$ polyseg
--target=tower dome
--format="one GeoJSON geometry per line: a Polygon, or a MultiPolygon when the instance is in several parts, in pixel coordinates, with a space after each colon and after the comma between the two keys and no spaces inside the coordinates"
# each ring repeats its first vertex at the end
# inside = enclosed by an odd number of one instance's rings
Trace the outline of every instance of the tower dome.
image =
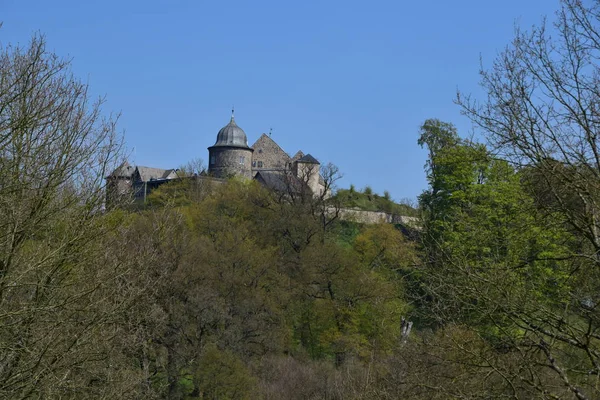
{"type": "Polygon", "coordinates": [[[251,178],[251,166],[253,149],[248,146],[246,133],[235,122],[233,111],[230,122],[225,126],[219,130],[215,144],[208,148],[209,154],[209,174],[216,177],[223,178],[234,176],[240,176],[246,178],[251,178]]]}
{"type": "Polygon", "coordinates": [[[222,147],[220,146],[234,147],[249,148],[247,141],[247,137],[243,129],[238,126],[235,121],[233,113],[232,112],[231,120],[227,125],[220,129],[217,135],[217,139],[213,147],[222,147]]]}

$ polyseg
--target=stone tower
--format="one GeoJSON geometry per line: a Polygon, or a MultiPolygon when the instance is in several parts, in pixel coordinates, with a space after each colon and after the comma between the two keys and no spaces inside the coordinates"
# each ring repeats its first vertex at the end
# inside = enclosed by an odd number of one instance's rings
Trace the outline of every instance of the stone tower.
{"type": "Polygon", "coordinates": [[[126,161],[106,177],[106,207],[109,208],[115,205],[121,204],[121,202],[130,200],[133,196],[133,183],[132,179],[135,169],[136,168],[132,166],[126,161]]]}
{"type": "Polygon", "coordinates": [[[320,165],[319,161],[315,159],[312,155],[306,154],[295,162],[293,168],[297,178],[298,178],[305,184],[306,184],[311,191],[314,195],[318,196],[323,193],[321,193],[319,185],[320,169],[320,165]]]}
{"type": "Polygon", "coordinates": [[[225,178],[233,176],[240,176],[248,179],[252,178],[252,170],[251,168],[253,149],[248,146],[247,137],[244,131],[235,123],[233,109],[230,122],[218,132],[216,143],[212,146],[208,148],[209,154],[209,167],[208,171],[210,175],[220,178],[225,178]]]}

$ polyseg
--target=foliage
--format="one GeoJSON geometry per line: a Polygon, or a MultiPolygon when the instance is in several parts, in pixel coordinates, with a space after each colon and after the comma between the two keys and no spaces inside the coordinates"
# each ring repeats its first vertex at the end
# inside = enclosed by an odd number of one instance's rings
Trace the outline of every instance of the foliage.
{"type": "Polygon", "coordinates": [[[406,204],[399,204],[392,201],[389,195],[380,196],[380,195],[373,193],[372,188],[368,194],[366,190],[362,192],[357,191],[350,189],[339,189],[334,195],[332,200],[338,202],[341,207],[350,208],[355,208],[367,211],[380,211],[405,216],[416,216],[417,212],[414,208],[406,204]]]}
{"type": "MultiPolygon", "coordinates": [[[[428,149],[427,188],[419,197],[418,213],[423,227],[413,241],[391,224],[364,225],[340,220],[338,206],[415,216],[415,207],[393,203],[388,192],[379,197],[371,188],[339,190],[332,200],[293,190],[272,192],[252,181],[232,179],[225,182],[197,176],[203,169],[200,160],[181,168],[181,179],[161,186],[143,207],[103,209],[103,180],[120,160],[114,120],[102,117],[100,103],[89,103],[87,87],[71,76],[68,64],[47,51],[42,37],[35,37],[27,48],[6,47],[0,55],[0,362],[0,398],[13,398],[300,399],[599,398],[600,355],[599,190],[600,163],[597,148],[598,2],[562,1],[553,39],[543,27],[518,33],[515,40],[499,57],[492,70],[481,73],[488,96],[485,104],[460,96],[458,103],[489,140],[488,146],[460,137],[454,125],[431,118],[421,126],[418,144],[428,149]]],[[[323,168],[326,179],[338,176],[336,167],[323,168]]]]}
{"type": "MultiPolygon", "coordinates": [[[[466,325],[490,346],[491,358],[495,349],[499,352],[521,352],[516,362],[523,371],[536,377],[529,385],[543,393],[561,385],[559,381],[548,380],[543,384],[538,383],[543,373],[540,363],[555,369],[558,362],[570,364],[570,358],[584,355],[578,348],[569,349],[562,344],[550,342],[550,338],[565,337],[561,331],[573,329],[584,322],[568,308],[573,287],[573,274],[582,264],[571,256],[577,240],[554,215],[541,212],[530,193],[524,186],[528,181],[505,161],[492,158],[485,147],[458,138],[450,124],[434,124],[447,128],[434,133],[453,140],[439,140],[429,131],[422,134],[421,143],[432,146],[428,163],[430,188],[420,197],[425,229],[423,244],[427,262],[423,270],[424,289],[426,296],[422,313],[440,327],[453,323],[466,325]],[[571,326],[564,329],[552,321],[556,318],[571,326]]],[[[490,364],[490,368],[507,368],[498,360],[490,364]]],[[[514,375],[510,382],[523,379],[523,375],[514,375]]]]}
{"type": "Polygon", "coordinates": [[[115,132],[115,121],[101,113],[102,99],[92,103],[87,93],[88,87],[73,77],[68,63],[47,50],[44,37],[35,36],[27,46],[2,47],[0,58],[0,398],[70,398],[84,388],[98,397],[115,395],[110,382],[120,382],[120,393],[130,392],[125,369],[111,370],[106,368],[108,359],[117,367],[127,363],[116,350],[112,327],[129,298],[120,295],[115,277],[124,272],[120,265],[102,268],[106,253],[107,237],[118,225],[118,218],[104,218],[101,211],[104,200],[103,179],[118,162],[120,144],[115,132]]]}
{"type": "Polygon", "coordinates": [[[204,398],[245,399],[251,399],[254,382],[247,367],[236,357],[231,352],[218,350],[215,346],[209,346],[205,351],[199,364],[196,376],[194,377],[198,383],[199,397],[204,398]]]}
{"type": "MultiPolygon", "coordinates": [[[[530,197],[529,218],[525,219],[531,238],[538,238],[532,257],[521,263],[530,274],[540,280],[530,288],[534,295],[531,303],[526,302],[514,319],[528,340],[526,346],[542,355],[544,364],[575,398],[599,397],[597,386],[600,345],[596,333],[600,325],[600,319],[596,307],[598,296],[588,289],[597,286],[598,252],[600,248],[598,238],[599,173],[597,88],[599,67],[596,61],[600,52],[598,37],[600,1],[562,0],[553,26],[542,25],[534,27],[528,32],[517,29],[514,40],[496,59],[492,68],[481,71],[482,85],[487,94],[486,100],[480,103],[460,93],[457,101],[465,113],[482,131],[497,153],[522,169],[523,181],[527,186],[524,190],[530,197]]],[[[551,392],[538,383],[532,382],[537,390],[551,392]]]]}
{"type": "Polygon", "coordinates": [[[135,357],[149,383],[145,388],[144,396],[178,398],[199,395],[228,398],[247,398],[257,391],[257,372],[251,368],[252,363],[268,355],[290,354],[329,362],[340,366],[349,360],[368,361],[373,355],[390,353],[399,343],[401,317],[409,310],[403,298],[402,282],[395,270],[414,261],[414,249],[392,225],[365,227],[336,223],[323,225],[318,207],[305,202],[293,203],[253,182],[231,180],[223,184],[206,187],[202,196],[191,200],[186,191],[194,191],[193,187],[178,186],[176,192],[166,184],[151,195],[156,199],[166,199],[162,204],[155,203],[144,211],[130,215],[130,221],[115,240],[124,246],[114,250],[114,256],[127,260],[143,260],[143,273],[130,282],[137,290],[151,287],[130,311],[129,319],[145,329],[136,333],[140,344],[144,344],[135,357]],[[342,241],[340,231],[349,231],[342,241]]]}

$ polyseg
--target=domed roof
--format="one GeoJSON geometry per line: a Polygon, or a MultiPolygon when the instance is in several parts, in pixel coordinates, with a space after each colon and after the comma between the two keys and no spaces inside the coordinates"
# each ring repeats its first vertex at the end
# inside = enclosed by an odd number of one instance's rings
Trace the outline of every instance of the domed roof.
{"type": "Polygon", "coordinates": [[[233,112],[230,122],[219,131],[217,137],[216,143],[211,147],[234,147],[249,148],[247,141],[247,137],[245,133],[235,122],[233,112]]]}

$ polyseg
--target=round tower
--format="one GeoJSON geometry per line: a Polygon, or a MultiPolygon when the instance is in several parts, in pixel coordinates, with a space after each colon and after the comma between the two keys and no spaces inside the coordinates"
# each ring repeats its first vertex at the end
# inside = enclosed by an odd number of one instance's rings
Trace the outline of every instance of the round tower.
{"type": "Polygon", "coordinates": [[[240,176],[246,178],[251,178],[251,166],[253,149],[248,146],[247,139],[245,132],[235,123],[233,109],[230,122],[218,132],[217,139],[214,145],[208,148],[209,154],[209,167],[208,171],[210,175],[220,178],[227,178],[233,176],[240,176]]]}

